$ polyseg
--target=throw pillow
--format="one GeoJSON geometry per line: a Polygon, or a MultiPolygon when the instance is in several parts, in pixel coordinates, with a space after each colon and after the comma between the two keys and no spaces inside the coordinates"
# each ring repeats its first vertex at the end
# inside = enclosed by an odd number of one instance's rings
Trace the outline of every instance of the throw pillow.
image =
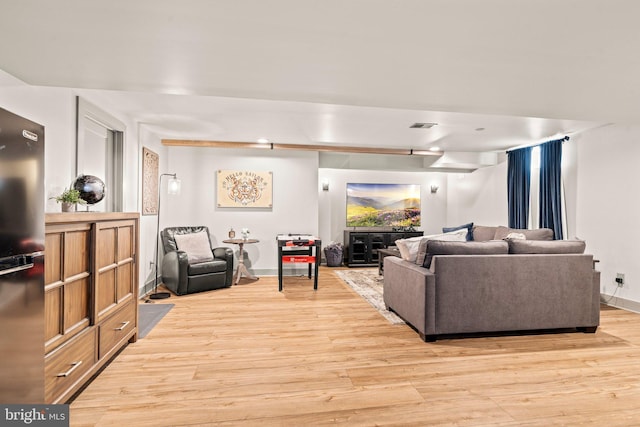
{"type": "Polygon", "coordinates": [[[511,232],[506,236],[505,240],[513,239],[526,240],[526,238],[525,234],[521,233],[511,232]]]}
{"type": "Polygon", "coordinates": [[[187,254],[189,264],[199,263],[214,260],[210,242],[206,231],[200,231],[202,232],[183,234],[177,234],[174,236],[178,250],[186,252],[187,254]]]}
{"type": "Polygon", "coordinates": [[[546,241],[524,240],[508,240],[509,249],[509,253],[514,254],[582,254],[585,252],[586,244],[584,241],[578,240],[560,240],[546,241]]]}
{"type": "Polygon", "coordinates": [[[466,238],[467,242],[473,240],[473,236],[472,232],[473,226],[473,222],[470,223],[454,227],[443,227],[442,230],[443,233],[446,233],[459,230],[462,229],[466,229],[467,231],[466,238]]]}
{"type": "Polygon", "coordinates": [[[407,261],[415,262],[419,244],[423,236],[419,236],[415,237],[396,240],[395,243],[397,247],[400,252],[401,258],[407,261]]]}
{"type": "Polygon", "coordinates": [[[509,234],[514,232],[524,234],[527,240],[554,240],[554,235],[553,230],[548,228],[530,229],[514,229],[502,226],[498,226],[496,230],[493,239],[498,240],[506,239],[509,234]]]}
{"type": "Polygon", "coordinates": [[[477,242],[448,242],[435,240],[427,243],[427,253],[424,262],[423,267],[430,268],[432,262],[433,256],[438,255],[498,255],[503,254],[505,255],[509,253],[509,245],[506,241],[500,240],[477,242]]]}
{"type": "Polygon", "coordinates": [[[423,236],[419,243],[416,256],[413,261],[418,265],[423,265],[426,254],[427,243],[432,240],[447,241],[466,242],[467,232],[468,232],[466,228],[461,229],[446,233],[426,236],[423,236]]]}

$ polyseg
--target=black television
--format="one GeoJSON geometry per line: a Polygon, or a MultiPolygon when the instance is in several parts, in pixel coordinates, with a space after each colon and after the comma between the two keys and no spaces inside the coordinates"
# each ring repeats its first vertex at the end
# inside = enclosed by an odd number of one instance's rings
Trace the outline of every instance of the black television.
{"type": "Polygon", "coordinates": [[[346,223],[347,227],[411,227],[420,226],[421,218],[421,210],[420,185],[412,184],[386,184],[364,183],[347,183],[347,206],[346,223]]]}

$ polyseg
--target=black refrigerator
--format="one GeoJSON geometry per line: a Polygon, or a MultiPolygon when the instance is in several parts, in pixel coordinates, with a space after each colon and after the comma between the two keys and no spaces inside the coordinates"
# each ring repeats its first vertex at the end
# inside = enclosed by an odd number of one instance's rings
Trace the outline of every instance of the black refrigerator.
{"type": "Polygon", "coordinates": [[[44,403],[44,197],[44,127],[40,125],[0,108],[0,404],[33,404],[44,403]]]}

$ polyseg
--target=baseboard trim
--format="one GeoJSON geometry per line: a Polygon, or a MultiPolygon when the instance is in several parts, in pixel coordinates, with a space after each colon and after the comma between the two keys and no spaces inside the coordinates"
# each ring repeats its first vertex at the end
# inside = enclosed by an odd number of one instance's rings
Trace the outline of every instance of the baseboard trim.
{"type": "MultiPolygon", "coordinates": [[[[145,282],[142,287],[139,287],[139,299],[146,299],[146,297],[154,291],[155,282],[152,278],[151,280],[145,282]]],[[[160,278],[158,278],[158,283],[160,284],[162,283],[160,278]]]]}
{"type": "Polygon", "coordinates": [[[601,303],[605,304],[609,306],[626,310],[638,313],[640,313],[640,302],[635,301],[626,299],[613,295],[609,295],[601,293],[600,298],[601,303]]]}
{"type": "MultiPolygon", "coordinates": [[[[283,275],[286,277],[302,276],[307,277],[308,275],[308,267],[304,266],[288,268],[283,271],[283,275]]],[[[142,287],[139,288],[139,299],[144,299],[150,294],[154,291],[154,281],[152,277],[151,279],[145,282],[142,287]]],[[[249,268],[249,271],[253,274],[257,276],[278,276],[278,269],[255,269],[249,268]]],[[[158,279],[159,284],[161,284],[161,278],[158,279]]],[[[313,273],[313,265],[312,267],[312,275],[313,273]]]]}

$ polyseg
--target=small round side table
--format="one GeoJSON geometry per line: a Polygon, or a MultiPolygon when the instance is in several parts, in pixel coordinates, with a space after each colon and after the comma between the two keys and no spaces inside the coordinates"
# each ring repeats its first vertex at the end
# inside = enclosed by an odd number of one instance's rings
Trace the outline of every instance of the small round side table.
{"type": "Polygon", "coordinates": [[[250,244],[260,242],[256,239],[249,239],[235,238],[233,239],[229,239],[223,240],[223,243],[233,244],[237,244],[239,248],[238,260],[238,264],[236,272],[236,278],[234,282],[237,285],[243,275],[248,278],[254,280],[259,280],[259,277],[252,275],[244,264],[244,244],[250,244]]]}

